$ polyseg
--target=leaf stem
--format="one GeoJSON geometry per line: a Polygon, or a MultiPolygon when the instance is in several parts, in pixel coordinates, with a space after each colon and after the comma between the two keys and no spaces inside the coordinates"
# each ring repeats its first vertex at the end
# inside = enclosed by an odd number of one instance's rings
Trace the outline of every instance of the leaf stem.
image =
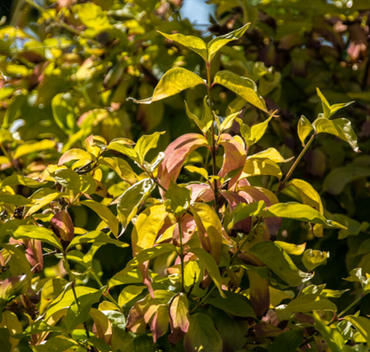
{"type": "Polygon", "coordinates": [[[353,307],[357,305],[361,300],[364,296],[364,293],[363,293],[355,300],[346,308],[340,313],[337,315],[337,319],[341,317],[349,310],[353,307]]]}
{"type": "Polygon", "coordinates": [[[182,235],[181,222],[181,218],[179,215],[178,220],[179,233],[180,247],[180,251],[181,269],[181,292],[185,292],[184,277],[184,257],[183,250],[182,235]]]}
{"type": "MultiPolygon", "coordinates": [[[[211,147],[212,163],[212,172],[215,177],[217,175],[216,156],[217,150],[214,137],[215,133],[214,125],[215,119],[213,114],[213,119],[211,127],[211,139],[212,143],[211,147]]],[[[212,102],[211,91],[212,87],[211,74],[211,63],[207,61],[206,65],[207,75],[207,89],[209,101],[210,108],[212,111],[212,102]]],[[[213,189],[215,201],[215,209],[218,216],[219,209],[218,198],[218,192],[217,181],[215,178],[213,184],[213,189]]]]}
{"type": "Polygon", "coordinates": [[[276,192],[276,194],[280,193],[285,187],[285,185],[289,179],[292,175],[297,166],[308,149],[314,140],[317,134],[315,133],[314,133],[309,140],[304,148],[301,152],[298,157],[293,164],[282,182],[280,183],[278,188],[276,192]]]}

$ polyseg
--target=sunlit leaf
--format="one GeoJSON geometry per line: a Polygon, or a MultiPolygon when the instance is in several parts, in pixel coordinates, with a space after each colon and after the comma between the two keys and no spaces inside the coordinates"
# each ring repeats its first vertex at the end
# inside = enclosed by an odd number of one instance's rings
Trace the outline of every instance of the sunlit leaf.
{"type": "Polygon", "coordinates": [[[112,232],[117,238],[118,234],[118,226],[119,224],[117,219],[114,215],[109,209],[109,208],[102,204],[94,201],[92,200],[85,200],[80,202],[81,205],[85,205],[91,209],[105,222],[112,232]]]}
{"type": "Polygon", "coordinates": [[[306,139],[313,129],[313,127],[310,121],[303,115],[299,118],[297,129],[299,138],[301,142],[303,147],[305,146],[305,141],[306,139]]]}
{"type": "Polygon", "coordinates": [[[117,206],[117,211],[119,219],[122,225],[122,232],[124,232],[132,218],[137,214],[138,208],[154,188],[155,184],[152,180],[147,178],[140,181],[129,188],[125,191],[119,199],[117,206]]]}
{"type": "Polygon", "coordinates": [[[167,34],[160,31],[158,31],[161,35],[168,39],[176,42],[186,47],[187,48],[192,50],[198,54],[206,61],[207,61],[207,47],[205,43],[201,38],[193,36],[190,35],[186,36],[182,34],[167,34]]]}
{"type": "Polygon", "coordinates": [[[139,160],[139,164],[141,165],[144,163],[145,157],[149,150],[150,150],[157,147],[158,141],[161,135],[165,133],[166,132],[156,132],[151,135],[145,135],[139,138],[138,142],[137,143],[134,148],[138,156],[139,160]]]}
{"type": "Polygon", "coordinates": [[[207,44],[208,54],[208,61],[211,62],[214,57],[219,50],[228,43],[239,39],[242,37],[250,25],[250,23],[247,23],[242,27],[238,29],[228,33],[224,35],[219,36],[213,39],[207,44]]]}
{"type": "Polygon", "coordinates": [[[325,265],[329,256],[329,252],[324,252],[317,250],[307,249],[309,250],[306,250],[302,258],[302,261],[307,270],[311,272],[317,267],[321,265],[325,265]]]}
{"type": "Polygon", "coordinates": [[[142,104],[149,104],[155,101],[161,100],[171,96],[175,95],[184,90],[190,88],[194,87],[200,84],[205,84],[202,78],[196,74],[186,69],[178,67],[179,68],[173,68],[167,71],[162,77],[155,89],[151,98],[140,100],[132,99],[135,103],[142,104]]]}
{"type": "Polygon", "coordinates": [[[257,91],[257,86],[250,78],[238,76],[238,75],[229,71],[220,71],[215,75],[214,79],[214,83],[219,84],[223,86],[232,91],[244,99],[251,104],[264,111],[267,111],[266,105],[264,100],[257,91]]]}
{"type": "Polygon", "coordinates": [[[317,134],[322,133],[326,133],[331,134],[347,142],[355,152],[359,153],[360,151],[357,142],[357,137],[355,133],[352,128],[351,123],[348,119],[344,118],[340,118],[333,120],[329,120],[325,118],[319,118],[314,121],[313,126],[314,129],[317,134]]]}
{"type": "Polygon", "coordinates": [[[344,343],[343,339],[341,335],[338,330],[334,327],[330,327],[325,325],[323,321],[321,320],[319,315],[314,310],[313,314],[315,321],[315,328],[317,329],[328,345],[332,352],[341,352],[343,351],[344,343]]]}
{"type": "Polygon", "coordinates": [[[299,270],[285,251],[279,246],[273,242],[260,242],[255,245],[248,250],[248,252],[254,255],[272,270],[274,273],[291,286],[295,287],[306,281],[310,280],[312,278],[312,274],[306,273],[299,270]]]}
{"type": "Polygon", "coordinates": [[[21,157],[32,153],[49,150],[54,148],[56,144],[56,142],[48,139],[46,139],[39,142],[31,142],[25,143],[21,145],[17,148],[13,157],[15,159],[17,159],[21,157]]]}

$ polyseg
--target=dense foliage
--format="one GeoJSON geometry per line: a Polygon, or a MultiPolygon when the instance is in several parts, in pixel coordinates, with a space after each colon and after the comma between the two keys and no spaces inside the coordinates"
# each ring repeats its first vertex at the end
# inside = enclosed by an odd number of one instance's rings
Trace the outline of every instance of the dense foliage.
{"type": "Polygon", "coordinates": [[[42,5],[30,0],[18,3],[12,24],[0,28],[1,113],[0,258],[1,267],[0,306],[0,342],[2,351],[273,351],[368,351],[370,344],[370,310],[366,305],[370,284],[368,225],[370,160],[368,105],[369,64],[368,49],[369,22],[366,1],[313,2],[215,0],[217,21],[203,37],[177,10],[182,1],[89,1],[61,0],[42,5]],[[359,145],[354,131],[360,131],[359,145]]]}

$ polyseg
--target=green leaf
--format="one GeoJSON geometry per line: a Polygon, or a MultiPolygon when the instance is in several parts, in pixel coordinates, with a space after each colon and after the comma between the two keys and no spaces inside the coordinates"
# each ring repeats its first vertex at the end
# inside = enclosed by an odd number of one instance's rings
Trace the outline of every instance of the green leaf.
{"type": "Polygon", "coordinates": [[[202,313],[197,313],[190,316],[189,322],[190,322],[188,331],[184,339],[184,344],[185,352],[203,351],[222,352],[223,350],[223,342],[210,317],[202,313]]]}
{"type": "Polygon", "coordinates": [[[284,305],[274,308],[281,322],[283,320],[288,320],[293,314],[298,313],[306,313],[311,312],[315,310],[332,311],[336,311],[337,309],[336,305],[327,299],[323,298],[318,299],[317,295],[312,294],[308,294],[299,297],[295,299],[288,303],[288,305],[284,305]]]}
{"type": "Polygon", "coordinates": [[[370,224],[367,222],[363,222],[361,223],[343,214],[333,214],[333,218],[334,220],[339,222],[342,224],[347,227],[347,229],[343,229],[339,231],[338,235],[338,239],[343,239],[348,237],[349,236],[356,236],[362,232],[366,231],[369,228],[370,224]]]}
{"type": "Polygon", "coordinates": [[[315,89],[317,89],[317,93],[322,103],[323,111],[324,118],[328,119],[339,110],[350,105],[354,103],[354,101],[353,101],[346,103],[341,103],[332,105],[331,106],[327,100],[318,88],[315,89]]]}
{"type": "Polygon", "coordinates": [[[162,244],[154,247],[146,249],[142,251],[135,257],[129,261],[125,268],[113,276],[109,282],[109,288],[121,284],[121,277],[127,276],[128,273],[134,269],[139,265],[147,261],[155,258],[163,254],[172,252],[176,252],[176,247],[171,244],[162,244]]]}
{"type": "Polygon", "coordinates": [[[63,336],[58,336],[50,338],[43,344],[32,347],[35,352],[63,352],[67,350],[71,350],[72,347],[78,348],[78,346],[79,346],[77,342],[73,340],[68,338],[68,339],[63,336]]]}
{"type": "Polygon", "coordinates": [[[8,186],[21,185],[32,188],[38,188],[47,183],[45,182],[40,182],[29,177],[23,176],[17,174],[13,174],[13,175],[7,177],[1,182],[1,186],[3,187],[8,186]]]}
{"type": "Polygon", "coordinates": [[[72,241],[70,243],[67,248],[67,251],[72,248],[79,244],[92,243],[96,245],[113,244],[117,246],[117,247],[124,248],[129,246],[128,244],[117,240],[113,239],[106,234],[100,231],[93,231],[86,234],[79,236],[74,237],[72,241]]]}
{"type": "Polygon", "coordinates": [[[321,265],[325,265],[327,261],[327,258],[329,258],[329,252],[324,252],[317,250],[316,250],[309,249],[304,252],[303,258],[302,256],[302,261],[307,270],[311,272],[317,267],[321,265]]]}
{"type": "Polygon", "coordinates": [[[222,280],[217,264],[214,259],[208,252],[201,248],[192,248],[187,252],[190,252],[196,255],[200,260],[203,264],[218,290],[219,290],[220,294],[223,298],[227,298],[221,288],[222,284],[222,280]]]}
{"type": "Polygon", "coordinates": [[[206,62],[207,60],[207,47],[204,41],[200,38],[193,36],[190,35],[186,36],[182,34],[167,34],[160,31],[156,31],[158,32],[163,36],[168,39],[176,42],[195,52],[201,56],[206,62]]]}
{"type": "Polygon", "coordinates": [[[244,34],[250,25],[250,23],[247,23],[242,27],[238,29],[224,35],[219,36],[213,39],[207,44],[208,54],[208,62],[210,63],[218,51],[224,46],[230,42],[233,41],[240,39],[244,34]]]}
{"type": "Polygon", "coordinates": [[[28,199],[20,195],[12,194],[4,194],[0,193],[0,204],[4,204],[23,205],[31,205],[35,203],[36,202],[32,199],[28,199]]]}
{"type": "Polygon", "coordinates": [[[119,224],[117,219],[115,215],[109,210],[109,208],[102,204],[94,201],[92,200],[84,200],[79,203],[79,204],[84,205],[88,207],[94,211],[107,225],[115,236],[118,237],[118,228],[119,224]]]}
{"type": "Polygon", "coordinates": [[[366,341],[369,349],[370,345],[370,320],[367,318],[359,316],[351,315],[349,316],[344,317],[344,319],[350,322],[363,337],[366,341]]]}
{"type": "Polygon", "coordinates": [[[161,100],[171,96],[175,95],[184,90],[190,88],[194,87],[200,84],[205,84],[202,78],[196,74],[188,70],[179,67],[168,70],[162,77],[155,89],[151,98],[144,99],[142,100],[138,100],[131,98],[135,103],[142,104],[149,104],[155,101],[161,100]]]}
{"type": "Polygon", "coordinates": [[[132,145],[127,145],[126,143],[122,143],[122,141],[118,140],[113,140],[113,141],[109,143],[109,144],[106,148],[110,150],[113,150],[123,154],[127,156],[134,161],[139,162],[139,157],[136,152],[131,146],[132,145]]]}
{"type": "Polygon", "coordinates": [[[191,191],[185,187],[178,186],[177,184],[172,181],[171,181],[168,189],[166,193],[165,192],[165,197],[170,201],[169,208],[170,211],[178,216],[180,216],[184,213],[186,212],[190,205],[190,199],[191,191]]]}
{"type": "Polygon", "coordinates": [[[51,105],[54,119],[57,124],[67,135],[71,135],[77,132],[76,116],[74,111],[74,107],[76,104],[69,93],[65,94],[61,93],[53,97],[51,105]]]}
{"type": "Polygon", "coordinates": [[[33,153],[55,148],[56,142],[48,139],[46,139],[39,142],[28,142],[24,143],[17,148],[13,157],[13,159],[18,159],[23,156],[33,153]]]}
{"type": "Polygon", "coordinates": [[[344,118],[340,118],[333,120],[329,120],[325,118],[317,118],[312,125],[314,129],[317,134],[322,133],[326,133],[334,135],[347,142],[348,142],[351,147],[356,153],[360,152],[357,142],[357,137],[355,133],[352,128],[351,123],[348,119],[344,118]]]}
{"type": "Polygon", "coordinates": [[[265,218],[272,217],[279,217],[297,220],[300,221],[307,222],[324,225],[329,227],[338,228],[345,228],[344,226],[334,221],[325,219],[325,218],[321,213],[309,206],[295,202],[290,202],[286,203],[279,203],[273,205],[267,209],[264,215],[265,218]]]}
{"type": "Polygon", "coordinates": [[[323,191],[330,193],[334,195],[338,195],[342,193],[347,184],[359,179],[369,177],[370,175],[370,168],[354,164],[351,164],[344,167],[336,168],[331,171],[326,177],[323,183],[323,191]]]}
{"type": "Polygon", "coordinates": [[[265,209],[266,205],[264,201],[257,201],[259,202],[254,202],[249,204],[245,203],[241,203],[236,206],[231,215],[231,220],[229,224],[228,225],[228,230],[230,230],[236,223],[245,219],[252,216],[260,216],[263,210],[265,209]]]}
{"type": "Polygon", "coordinates": [[[231,127],[235,119],[240,115],[242,111],[238,111],[238,112],[231,114],[226,117],[225,118],[221,124],[219,128],[219,133],[221,133],[223,132],[231,127]]]}
{"type": "Polygon", "coordinates": [[[318,314],[314,311],[313,314],[315,321],[315,327],[316,329],[321,335],[324,339],[328,345],[332,352],[342,352],[344,347],[344,343],[343,339],[341,335],[336,328],[329,328],[331,327],[325,325],[323,321],[320,318],[318,314]]]}
{"type": "Polygon", "coordinates": [[[257,87],[255,83],[251,79],[246,77],[242,77],[229,71],[220,71],[215,75],[214,80],[214,84],[219,84],[225,87],[240,96],[244,99],[251,104],[264,111],[268,111],[265,102],[257,91],[257,87]]]}
{"type": "Polygon", "coordinates": [[[313,129],[313,127],[310,121],[303,115],[301,115],[300,119],[298,122],[297,131],[298,129],[298,135],[303,147],[305,146],[305,141],[306,139],[313,129]]]}
{"type": "Polygon", "coordinates": [[[203,133],[204,134],[209,130],[213,122],[213,116],[211,110],[208,105],[207,102],[207,96],[205,96],[204,99],[204,106],[203,113],[201,119],[199,119],[196,115],[191,112],[186,101],[185,100],[185,105],[187,116],[192,120],[193,120],[198,127],[203,133]]]}
{"type": "Polygon", "coordinates": [[[150,179],[147,178],[140,181],[129,188],[125,191],[119,199],[117,205],[117,209],[118,217],[122,225],[122,233],[125,231],[128,225],[131,220],[137,213],[138,209],[141,204],[153,190],[155,186],[154,182],[150,179]]]}
{"type": "Polygon", "coordinates": [[[13,237],[16,239],[25,239],[23,238],[32,239],[36,239],[49,244],[58,249],[62,251],[64,250],[59,240],[55,234],[50,230],[46,229],[46,228],[34,225],[22,225],[14,232],[13,237]]]}
{"type": "Polygon", "coordinates": [[[121,307],[128,303],[141,294],[147,287],[145,286],[141,286],[129,285],[122,290],[118,298],[118,303],[121,307]]]}
{"type": "Polygon", "coordinates": [[[81,184],[79,176],[76,172],[70,169],[59,169],[54,172],[50,174],[56,181],[57,182],[68,190],[71,190],[77,193],[80,191],[81,184]]]}
{"type": "Polygon", "coordinates": [[[102,287],[98,291],[84,295],[77,296],[77,302],[76,300],[72,303],[68,309],[65,320],[66,329],[70,331],[74,329],[79,325],[86,321],[89,315],[89,312],[93,304],[99,301],[106,287],[102,287]]]}
{"type": "MultiPolygon", "coordinates": [[[[70,283],[65,286],[64,291],[60,293],[58,297],[53,300],[48,307],[45,317],[45,322],[55,313],[59,312],[62,310],[68,311],[66,310],[71,306],[74,301],[75,303],[75,297],[73,291],[70,287],[71,283],[70,283]]],[[[79,298],[82,296],[87,296],[94,293],[99,291],[93,288],[81,286],[76,286],[75,290],[77,298],[79,298]]]]}
{"type": "Polygon", "coordinates": [[[216,297],[212,296],[208,297],[205,302],[228,313],[238,317],[246,318],[249,317],[255,318],[255,314],[249,302],[243,295],[237,294],[233,292],[228,291],[224,291],[224,296],[225,294],[226,299],[219,296],[216,297]]]}
{"type": "Polygon", "coordinates": [[[136,176],[130,165],[126,161],[121,158],[114,157],[112,158],[104,157],[99,159],[100,165],[104,165],[108,167],[117,173],[119,177],[126,181],[131,185],[136,183],[136,176]]]}
{"type": "Polygon", "coordinates": [[[281,170],[279,166],[273,161],[269,159],[255,158],[248,158],[244,164],[243,171],[241,177],[250,177],[255,176],[268,175],[276,177],[279,179],[281,179],[283,175],[281,170]]]}
{"type": "Polygon", "coordinates": [[[276,337],[276,338],[272,344],[269,349],[269,352],[296,352],[298,348],[303,341],[303,330],[290,330],[284,332],[276,337]]]}
{"type": "Polygon", "coordinates": [[[50,304],[63,292],[64,287],[67,283],[68,282],[64,279],[60,278],[53,278],[46,282],[43,287],[41,292],[40,309],[39,307],[40,314],[44,314],[44,313],[49,305],[50,304]]]}
{"type": "Polygon", "coordinates": [[[165,133],[166,132],[156,132],[150,135],[144,135],[140,137],[134,149],[136,152],[138,156],[138,161],[140,165],[143,165],[145,158],[145,157],[149,150],[150,150],[157,147],[158,141],[161,135],[165,133]]]}
{"type": "Polygon", "coordinates": [[[255,245],[248,250],[248,252],[254,255],[266,265],[278,276],[292,287],[295,287],[311,279],[313,275],[308,273],[303,272],[298,269],[289,256],[282,248],[273,242],[260,242],[255,245]]]}

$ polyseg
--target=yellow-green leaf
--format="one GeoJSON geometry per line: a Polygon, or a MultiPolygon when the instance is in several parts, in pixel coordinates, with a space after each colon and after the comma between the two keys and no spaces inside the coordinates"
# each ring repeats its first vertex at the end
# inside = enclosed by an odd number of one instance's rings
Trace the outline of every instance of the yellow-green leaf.
{"type": "Polygon", "coordinates": [[[352,316],[348,316],[344,317],[344,319],[350,322],[362,336],[365,340],[369,348],[370,346],[370,320],[367,318],[360,316],[350,315],[352,316]]]}
{"type": "Polygon", "coordinates": [[[134,228],[131,236],[132,240],[133,252],[136,254],[142,251],[142,250],[152,248],[154,244],[160,230],[161,229],[168,214],[166,211],[166,206],[163,204],[152,206],[144,210],[138,217],[134,228]]]}
{"type": "Polygon", "coordinates": [[[185,166],[185,169],[192,173],[196,173],[200,175],[206,180],[208,180],[209,175],[206,169],[193,166],[185,166]]]}
{"type": "Polygon", "coordinates": [[[315,310],[332,311],[336,311],[337,309],[336,305],[327,299],[318,297],[317,295],[307,294],[308,295],[301,296],[293,300],[286,305],[281,306],[274,308],[280,320],[287,320],[295,313],[304,313],[311,312],[315,310]]]}
{"type": "Polygon", "coordinates": [[[204,107],[202,117],[199,119],[196,115],[191,112],[186,101],[185,102],[185,107],[187,115],[191,120],[193,120],[198,127],[204,134],[208,131],[211,126],[213,122],[213,116],[207,103],[207,96],[205,96],[204,101],[204,107]]]}
{"type": "Polygon", "coordinates": [[[17,159],[23,156],[36,152],[45,151],[43,150],[53,149],[55,146],[56,142],[48,139],[38,142],[30,142],[24,143],[17,148],[14,155],[13,159],[17,159]]]}
{"type": "Polygon", "coordinates": [[[222,280],[217,264],[215,260],[208,252],[201,248],[192,248],[188,251],[196,255],[203,264],[218,290],[220,294],[223,298],[227,298],[226,297],[223,292],[221,287],[222,285],[222,280]]]}
{"type": "Polygon", "coordinates": [[[301,115],[300,120],[299,118],[297,129],[298,135],[303,147],[305,146],[305,141],[306,139],[313,129],[313,127],[310,121],[303,115],[301,115]]]}
{"type": "Polygon", "coordinates": [[[48,243],[54,247],[62,251],[63,249],[61,244],[59,240],[55,234],[50,230],[46,229],[46,228],[35,225],[20,225],[17,229],[12,236],[16,239],[25,239],[23,238],[32,239],[36,239],[48,243]]]}
{"type": "Polygon", "coordinates": [[[257,91],[257,87],[254,81],[249,78],[240,76],[230,71],[221,71],[216,74],[214,79],[214,83],[219,84],[225,87],[240,96],[244,99],[251,104],[264,111],[268,111],[264,100],[257,91]]]}
{"type": "Polygon", "coordinates": [[[321,265],[325,265],[327,261],[327,258],[329,258],[329,252],[324,252],[317,250],[307,249],[309,250],[306,250],[302,258],[302,261],[307,270],[311,272],[317,267],[321,265]]]}
{"type": "Polygon", "coordinates": [[[74,247],[79,244],[89,243],[93,243],[96,245],[113,244],[117,246],[117,247],[124,248],[129,246],[127,243],[116,240],[109,237],[109,235],[104,233],[100,231],[93,231],[86,234],[79,236],[74,237],[73,239],[68,246],[67,249],[68,250],[74,247]]]}
{"type": "Polygon", "coordinates": [[[132,99],[135,103],[142,104],[149,104],[155,101],[161,100],[171,96],[175,95],[184,90],[190,88],[194,87],[200,84],[204,84],[203,79],[199,76],[191,71],[180,67],[168,70],[162,77],[155,89],[151,98],[140,100],[132,99]]]}
{"type": "Polygon", "coordinates": [[[151,179],[145,179],[135,184],[126,190],[119,199],[117,206],[117,211],[119,219],[122,225],[122,232],[124,232],[132,218],[136,215],[138,209],[141,204],[146,198],[154,188],[155,184],[151,179]]]}
{"type": "Polygon", "coordinates": [[[327,220],[321,213],[309,206],[295,202],[289,202],[287,203],[279,203],[273,205],[267,209],[264,215],[265,218],[272,217],[279,217],[297,220],[300,221],[321,224],[329,227],[338,228],[345,228],[344,226],[336,222],[331,220],[327,220]]]}
{"type": "Polygon", "coordinates": [[[117,238],[118,235],[118,228],[119,224],[117,219],[115,215],[109,210],[109,208],[102,204],[92,200],[84,200],[79,203],[79,204],[84,205],[90,208],[91,209],[105,222],[112,232],[117,238]]]}
{"type": "Polygon", "coordinates": [[[219,128],[219,133],[221,133],[225,131],[225,130],[230,128],[232,125],[236,117],[238,117],[241,113],[241,111],[238,111],[238,112],[231,114],[226,117],[225,118],[221,124],[219,128]]]}
{"type": "Polygon", "coordinates": [[[268,159],[276,163],[284,163],[288,162],[292,160],[292,158],[286,159],[274,148],[268,148],[268,149],[257,153],[252,155],[248,157],[248,159],[253,158],[257,158],[268,159]]]}
{"type": "Polygon", "coordinates": [[[160,31],[158,31],[161,35],[168,39],[176,42],[195,52],[201,56],[206,62],[207,60],[207,47],[204,41],[200,38],[193,36],[190,35],[186,36],[182,34],[167,34],[160,31]]]}
{"type": "Polygon", "coordinates": [[[343,352],[344,347],[344,343],[343,338],[339,331],[334,327],[330,327],[325,325],[323,321],[321,320],[319,315],[314,311],[313,310],[313,314],[315,322],[315,327],[316,329],[324,339],[328,345],[332,352],[343,352]]]}
{"type": "Polygon", "coordinates": [[[323,111],[324,118],[327,118],[328,119],[339,110],[352,104],[354,101],[349,102],[345,103],[342,103],[331,105],[329,103],[322,93],[321,92],[319,88],[315,88],[317,89],[317,93],[322,103],[323,111]]]}
{"type": "Polygon", "coordinates": [[[319,118],[314,121],[313,126],[317,134],[322,133],[326,133],[334,135],[347,142],[348,142],[352,149],[356,152],[360,152],[357,142],[357,137],[355,133],[352,128],[351,123],[348,119],[343,118],[339,118],[334,120],[329,120],[325,118],[319,118]]]}
{"type": "Polygon", "coordinates": [[[304,251],[306,247],[306,243],[304,243],[300,245],[292,244],[287,242],[281,241],[275,241],[275,244],[279,245],[284,251],[291,255],[301,255],[304,251]]]}
{"type": "Polygon", "coordinates": [[[274,176],[281,180],[283,175],[281,170],[279,166],[273,161],[269,159],[255,158],[251,158],[246,160],[241,177],[246,177],[266,175],[274,176]]]}
{"type": "Polygon", "coordinates": [[[313,275],[308,273],[303,272],[298,269],[289,256],[280,246],[273,242],[266,242],[268,241],[258,243],[249,249],[248,252],[254,255],[273,271],[274,273],[291,286],[295,287],[311,279],[313,275]]]}
{"type": "Polygon", "coordinates": [[[140,137],[134,149],[138,156],[140,166],[144,163],[145,157],[149,150],[150,150],[157,147],[158,141],[161,135],[165,133],[166,132],[156,132],[150,135],[144,135],[140,137]]]}
{"type": "Polygon", "coordinates": [[[219,36],[213,39],[207,44],[208,52],[208,61],[211,62],[214,57],[219,50],[228,43],[239,39],[242,37],[250,25],[250,23],[247,23],[242,27],[238,29],[224,35],[219,36]]]}

